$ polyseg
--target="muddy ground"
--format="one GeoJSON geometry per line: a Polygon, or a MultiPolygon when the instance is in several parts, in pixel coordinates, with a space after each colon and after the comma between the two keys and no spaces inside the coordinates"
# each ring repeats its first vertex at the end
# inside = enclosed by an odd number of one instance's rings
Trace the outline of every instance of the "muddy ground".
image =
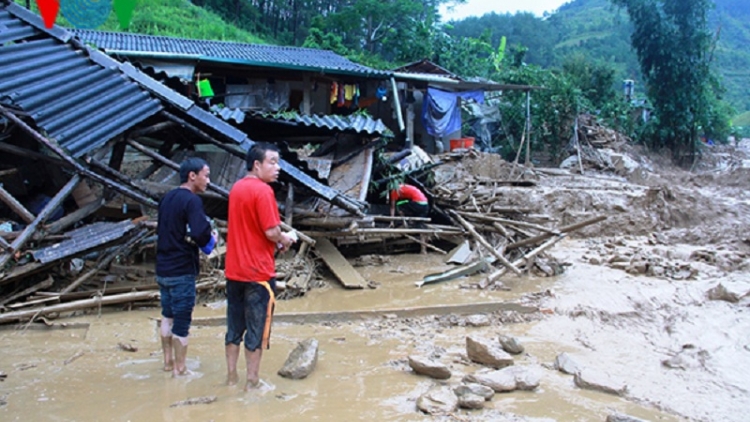
{"type": "MultiPolygon", "coordinates": [[[[161,371],[156,323],[160,310],[152,306],[117,312],[106,310],[57,321],[63,328],[13,327],[0,331],[3,352],[0,356],[0,420],[115,420],[119,421],[202,420],[355,420],[602,421],[615,412],[653,421],[744,421],[750,402],[750,324],[749,227],[750,142],[744,141],[739,148],[716,147],[693,172],[681,171],[631,152],[632,166],[612,166],[609,170],[565,175],[526,171],[523,177],[537,182],[537,187],[503,189],[508,204],[533,207],[536,214],[554,217],[553,226],[565,225],[598,215],[608,215],[608,220],[587,228],[555,246],[550,254],[568,264],[565,274],[553,278],[505,277],[509,291],[485,291],[471,288],[483,275],[416,288],[413,283],[427,274],[450,268],[440,255],[398,255],[358,269],[379,288],[347,292],[332,281],[302,298],[279,302],[271,349],[265,353],[261,373],[265,387],[249,393],[224,385],[222,301],[203,303],[197,310],[189,351],[189,365],[196,375],[176,380],[161,371]],[[459,410],[436,417],[417,411],[416,400],[435,384],[459,385],[463,376],[483,369],[466,357],[466,335],[494,338],[501,334],[513,336],[526,348],[523,354],[515,356],[515,365],[533,368],[542,376],[537,390],[495,394],[482,410],[459,410]],[[304,380],[286,380],[275,373],[298,342],[310,337],[320,340],[320,356],[314,373],[304,380]],[[551,362],[564,351],[580,366],[625,389],[621,396],[576,388],[572,376],[555,370],[551,362]],[[447,366],[453,375],[445,382],[414,374],[407,362],[410,355],[428,356],[447,366]],[[211,403],[171,407],[178,402],[195,397],[217,398],[211,403]],[[299,312],[308,314],[316,323],[299,323],[299,312]],[[490,325],[473,324],[478,315],[488,317],[490,325]],[[352,311],[373,311],[364,317],[352,311]]],[[[493,157],[478,157],[451,170],[501,178],[510,168],[493,157]]]]}

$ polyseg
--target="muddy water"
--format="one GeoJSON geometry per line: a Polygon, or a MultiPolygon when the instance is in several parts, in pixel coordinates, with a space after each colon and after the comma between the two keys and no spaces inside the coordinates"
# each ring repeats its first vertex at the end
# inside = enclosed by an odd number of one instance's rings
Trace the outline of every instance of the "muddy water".
{"type": "MultiPolygon", "coordinates": [[[[321,324],[274,324],[271,350],[265,352],[261,372],[265,387],[247,394],[238,387],[224,387],[223,327],[198,325],[191,332],[188,364],[195,375],[177,380],[162,372],[155,318],[160,314],[157,308],[151,308],[66,319],[69,328],[50,330],[0,330],[0,370],[9,376],[0,385],[0,397],[8,403],[0,408],[0,420],[99,421],[216,421],[253,420],[276,421],[318,420],[333,421],[364,420],[433,420],[415,411],[415,400],[436,382],[413,374],[406,363],[407,356],[415,353],[436,355],[454,371],[450,383],[458,383],[463,375],[480,369],[465,359],[464,339],[467,334],[494,336],[501,332],[517,336],[528,351],[517,359],[515,364],[535,366],[544,373],[539,390],[496,395],[484,411],[457,411],[453,417],[465,420],[545,420],[578,421],[603,420],[613,410],[652,420],[680,420],[652,408],[600,393],[583,391],[574,387],[571,377],[545,367],[559,351],[577,351],[579,346],[566,342],[558,344],[540,322],[476,328],[440,324],[436,318],[377,318],[368,320],[321,324]],[[314,336],[321,343],[317,369],[305,380],[287,380],[275,374],[298,341],[314,336]],[[213,395],[218,399],[210,404],[169,407],[180,400],[213,395]],[[136,353],[119,350],[118,342],[138,347],[136,353]]],[[[441,270],[440,257],[415,255],[399,257],[388,266],[360,268],[366,279],[380,283],[378,290],[346,291],[333,285],[300,299],[280,303],[278,312],[329,312],[362,309],[386,310],[399,307],[414,307],[515,300],[525,292],[544,291],[566,281],[565,276],[560,279],[527,279],[511,292],[489,292],[458,288],[472,279],[457,280],[418,289],[412,284],[422,275],[441,270]]],[[[198,318],[220,317],[224,310],[216,306],[202,306],[195,311],[198,318]]]]}

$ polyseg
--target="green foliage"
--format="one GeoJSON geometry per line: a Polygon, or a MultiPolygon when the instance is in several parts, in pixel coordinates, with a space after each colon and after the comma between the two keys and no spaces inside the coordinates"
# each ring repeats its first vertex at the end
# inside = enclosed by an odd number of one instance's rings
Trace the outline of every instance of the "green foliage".
{"type": "Polygon", "coordinates": [[[308,36],[303,43],[303,47],[330,50],[340,55],[345,56],[349,53],[348,49],[343,45],[341,37],[331,33],[325,33],[319,29],[314,27],[310,29],[308,36]]]}
{"type": "MultiPolygon", "coordinates": [[[[221,40],[255,43],[264,43],[264,40],[238,28],[227,24],[216,14],[194,5],[186,0],[138,0],[130,25],[127,32],[200,39],[221,40]]],[[[117,18],[113,11],[99,30],[121,32],[117,18]]],[[[55,23],[65,27],[71,27],[70,23],[65,19],[63,15],[59,14],[55,23]]],[[[36,2],[32,2],[32,11],[38,13],[36,2]]],[[[15,1],[25,6],[25,1],[15,1]]]]}
{"type": "Polygon", "coordinates": [[[709,49],[711,45],[711,36],[707,29],[707,18],[710,0],[612,0],[627,9],[634,26],[632,44],[638,55],[641,69],[647,84],[648,96],[654,106],[654,112],[658,118],[650,129],[646,141],[652,147],[658,149],[665,148],[671,151],[677,162],[690,165],[698,152],[699,136],[710,133],[726,133],[728,126],[721,120],[728,120],[728,115],[721,115],[726,111],[718,103],[718,88],[711,75],[709,49]]]}

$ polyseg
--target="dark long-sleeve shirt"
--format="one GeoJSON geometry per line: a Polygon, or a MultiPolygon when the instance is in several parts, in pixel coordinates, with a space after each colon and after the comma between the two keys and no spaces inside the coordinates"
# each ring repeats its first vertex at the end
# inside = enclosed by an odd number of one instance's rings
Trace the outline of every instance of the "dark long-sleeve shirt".
{"type": "Polygon", "coordinates": [[[167,193],[160,202],[158,212],[156,275],[162,277],[172,277],[186,275],[197,275],[199,271],[199,263],[198,246],[205,246],[211,239],[211,227],[208,219],[205,214],[200,197],[185,188],[177,188],[167,193]],[[188,242],[187,237],[191,238],[194,243],[188,242]]]}

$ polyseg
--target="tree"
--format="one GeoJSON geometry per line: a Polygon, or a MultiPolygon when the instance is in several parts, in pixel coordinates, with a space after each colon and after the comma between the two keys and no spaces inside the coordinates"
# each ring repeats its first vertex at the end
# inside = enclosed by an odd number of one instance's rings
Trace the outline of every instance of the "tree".
{"type": "Polygon", "coordinates": [[[647,141],[652,147],[669,149],[678,163],[685,165],[692,163],[698,151],[700,135],[709,130],[708,126],[717,123],[715,101],[718,94],[712,81],[710,62],[711,35],[707,28],[707,15],[712,2],[708,0],[612,0],[614,4],[625,8],[634,26],[631,42],[637,54],[645,82],[648,96],[654,107],[655,118],[647,133],[647,141]]]}

